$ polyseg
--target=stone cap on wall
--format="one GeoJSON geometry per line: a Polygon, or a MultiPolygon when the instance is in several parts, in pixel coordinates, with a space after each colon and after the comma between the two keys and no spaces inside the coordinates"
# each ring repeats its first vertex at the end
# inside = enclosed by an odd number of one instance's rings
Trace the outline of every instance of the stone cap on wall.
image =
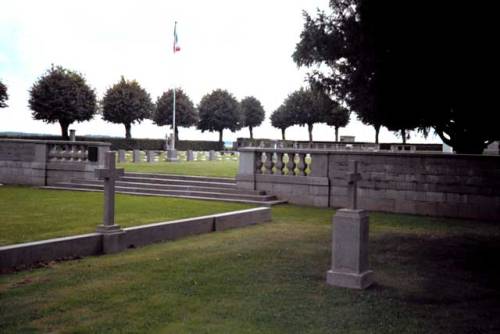
{"type": "Polygon", "coordinates": [[[80,141],[58,140],[47,140],[25,139],[16,139],[0,138],[0,142],[5,142],[24,143],[47,144],[61,144],[80,145],[103,146],[111,146],[111,143],[107,142],[84,141],[80,141]]]}
{"type": "Polygon", "coordinates": [[[378,156],[395,156],[399,157],[403,156],[412,157],[434,157],[438,158],[442,157],[459,159],[464,158],[471,158],[487,160],[491,159],[500,161],[500,156],[479,154],[460,154],[441,152],[432,153],[430,152],[407,152],[399,151],[395,152],[389,151],[371,151],[355,150],[355,149],[343,151],[326,149],[304,148],[267,148],[247,147],[243,147],[238,149],[240,153],[247,152],[272,152],[314,154],[337,155],[355,155],[378,156]]]}

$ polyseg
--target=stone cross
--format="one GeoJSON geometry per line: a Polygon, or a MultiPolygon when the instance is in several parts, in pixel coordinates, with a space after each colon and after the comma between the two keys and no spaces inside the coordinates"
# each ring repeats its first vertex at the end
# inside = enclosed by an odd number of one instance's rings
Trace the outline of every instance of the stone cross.
{"type": "Polygon", "coordinates": [[[105,161],[105,168],[101,169],[95,169],[96,178],[104,180],[104,211],[102,224],[97,227],[98,232],[105,233],[119,231],[120,229],[119,225],[115,225],[114,219],[115,199],[115,181],[124,175],[124,168],[116,169],[115,151],[106,152],[105,161]]]}
{"type": "Polygon", "coordinates": [[[349,164],[349,170],[351,171],[348,176],[349,194],[349,200],[348,209],[351,209],[356,210],[357,208],[357,190],[358,184],[357,184],[361,179],[361,175],[358,171],[358,161],[350,161],[349,164]]]}

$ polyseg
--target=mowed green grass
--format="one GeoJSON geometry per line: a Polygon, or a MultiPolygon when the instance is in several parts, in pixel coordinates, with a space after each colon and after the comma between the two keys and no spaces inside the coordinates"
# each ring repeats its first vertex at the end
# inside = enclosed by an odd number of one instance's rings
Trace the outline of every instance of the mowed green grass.
{"type": "Polygon", "coordinates": [[[126,172],[159,173],[200,176],[217,177],[234,178],[237,174],[239,162],[232,160],[223,160],[219,161],[186,161],[170,162],[140,163],[120,163],[116,165],[119,167],[124,168],[126,172]]]}
{"type": "MultiPolygon", "coordinates": [[[[98,192],[83,192],[47,190],[25,187],[0,186],[0,245],[10,244],[87,233],[94,232],[97,226],[102,223],[103,203],[103,194],[98,192]]],[[[123,227],[132,226],[236,210],[244,209],[252,207],[251,205],[211,201],[189,200],[183,200],[175,198],[124,195],[116,194],[116,201],[115,222],[123,227]]]]}
{"type": "Polygon", "coordinates": [[[377,213],[371,215],[370,250],[371,267],[375,272],[376,285],[364,291],[354,291],[325,285],[325,275],[330,266],[332,210],[285,205],[273,207],[273,223],[197,236],[109,255],[51,264],[44,268],[0,275],[0,333],[60,332],[95,333],[398,333],[496,333],[500,328],[500,274],[498,268],[498,255],[500,251],[500,228],[498,224],[377,213]]]}

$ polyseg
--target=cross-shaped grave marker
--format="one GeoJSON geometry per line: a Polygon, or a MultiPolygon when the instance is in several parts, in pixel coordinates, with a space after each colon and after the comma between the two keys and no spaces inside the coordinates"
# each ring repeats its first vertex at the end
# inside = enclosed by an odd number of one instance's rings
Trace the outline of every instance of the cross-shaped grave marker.
{"type": "Polygon", "coordinates": [[[105,153],[105,168],[101,169],[96,169],[95,172],[96,177],[104,181],[104,209],[102,225],[98,225],[97,231],[103,233],[112,233],[121,231],[120,226],[115,224],[114,220],[115,202],[115,181],[125,174],[123,168],[115,169],[116,163],[115,151],[110,151],[105,153]]]}
{"type": "Polygon", "coordinates": [[[350,161],[349,164],[349,170],[351,171],[348,176],[349,194],[349,198],[348,209],[356,210],[357,208],[357,193],[358,181],[362,180],[361,175],[358,171],[358,161],[350,161]]]}

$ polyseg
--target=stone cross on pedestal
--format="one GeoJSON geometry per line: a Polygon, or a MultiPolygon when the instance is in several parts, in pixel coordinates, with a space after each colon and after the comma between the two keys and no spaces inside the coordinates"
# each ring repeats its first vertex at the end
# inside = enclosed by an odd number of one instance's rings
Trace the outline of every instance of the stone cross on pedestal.
{"type": "Polygon", "coordinates": [[[104,209],[102,225],[98,225],[97,232],[104,233],[115,233],[121,231],[120,226],[115,224],[114,220],[115,202],[115,181],[124,175],[124,169],[116,169],[115,151],[110,151],[106,152],[105,161],[105,168],[95,170],[96,176],[99,179],[104,180],[104,209]]]}
{"type": "Polygon", "coordinates": [[[333,218],[332,239],[332,259],[331,268],[327,273],[327,283],[335,286],[356,289],[365,289],[373,283],[373,271],[369,270],[368,255],[369,227],[369,217],[366,211],[357,208],[357,182],[361,179],[361,175],[358,171],[358,164],[356,160],[349,163],[351,173],[348,174],[348,183],[349,191],[348,208],[338,210],[333,218]]]}
{"type": "Polygon", "coordinates": [[[361,179],[361,175],[358,171],[358,161],[350,161],[349,164],[349,170],[352,171],[348,176],[349,194],[349,198],[348,209],[356,210],[357,208],[357,188],[358,184],[357,184],[361,179]]]}

